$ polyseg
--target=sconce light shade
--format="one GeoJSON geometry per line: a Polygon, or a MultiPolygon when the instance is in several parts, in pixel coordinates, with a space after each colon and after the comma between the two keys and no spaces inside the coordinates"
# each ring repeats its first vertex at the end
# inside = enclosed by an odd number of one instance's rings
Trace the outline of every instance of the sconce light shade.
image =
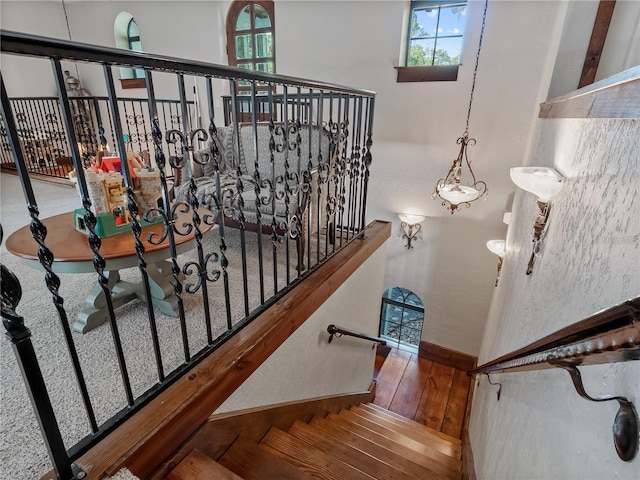
{"type": "Polygon", "coordinates": [[[546,167],[515,167],[510,169],[510,175],[513,182],[519,187],[537,196],[539,201],[546,203],[554,196],[559,193],[562,186],[562,177],[553,169],[546,167]]]}
{"type": "Polygon", "coordinates": [[[409,249],[413,248],[411,244],[413,240],[417,240],[417,236],[421,229],[420,223],[424,221],[426,217],[422,215],[416,214],[401,214],[403,213],[397,215],[401,222],[400,226],[402,233],[402,238],[407,239],[407,243],[406,248],[409,249]]]}
{"type": "Polygon", "coordinates": [[[422,215],[414,214],[405,214],[402,213],[398,214],[400,221],[412,226],[420,223],[424,221],[426,217],[422,215]]]}
{"type": "Polygon", "coordinates": [[[489,250],[493,253],[501,258],[503,258],[505,254],[505,248],[506,248],[504,240],[499,239],[497,240],[489,240],[486,245],[489,250]]]}
{"type": "Polygon", "coordinates": [[[533,233],[533,251],[525,273],[529,276],[532,272],[535,261],[540,254],[542,241],[546,235],[547,227],[547,222],[549,217],[551,206],[549,202],[552,197],[558,194],[562,186],[562,176],[552,169],[547,167],[517,167],[510,170],[511,179],[517,186],[537,196],[537,203],[539,212],[534,222],[533,233]]]}
{"type": "Polygon", "coordinates": [[[494,240],[489,240],[486,245],[489,250],[493,253],[498,256],[497,273],[495,284],[496,288],[498,285],[499,279],[501,271],[503,259],[505,254],[506,248],[505,240],[499,239],[494,240]]]}

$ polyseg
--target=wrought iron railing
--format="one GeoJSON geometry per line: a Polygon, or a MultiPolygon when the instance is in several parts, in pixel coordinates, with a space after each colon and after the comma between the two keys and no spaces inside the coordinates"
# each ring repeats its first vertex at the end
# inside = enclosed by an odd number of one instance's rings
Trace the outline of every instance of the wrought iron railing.
{"type": "MultiPolygon", "coordinates": [[[[7,237],[7,249],[45,271],[43,286],[48,288],[70,358],[72,376],[44,380],[37,366],[60,360],[33,350],[28,318],[20,316],[20,280],[30,272],[2,270],[2,317],[39,417],[52,463],[60,479],[81,478],[72,463],[158,393],[276,301],[341,248],[364,234],[375,96],[369,91],[180,59],[125,51],[2,31],[2,53],[48,59],[66,136],[66,145],[75,173],[78,197],[72,213],[48,219],[40,218],[39,207],[49,199],[37,197],[29,174],[29,153],[22,140],[18,107],[10,101],[4,82],[10,72],[2,72],[2,118],[32,223],[7,237]],[[95,132],[74,127],[75,100],[65,89],[62,62],[76,62],[81,72],[98,69],[104,81],[90,85],[91,91],[105,91],[98,109],[102,119],[110,118],[109,128],[103,126],[120,158],[106,161],[99,123],[95,156],[83,150],[84,133],[93,140],[95,132]],[[127,110],[115,92],[114,67],[142,68],[146,73],[146,95],[138,105],[148,110],[139,114],[151,120],[151,130],[135,131],[144,142],[126,144],[127,110]],[[82,310],[73,323],[61,293],[69,276],[62,278],[57,273],[91,271],[96,282],[91,308],[82,310]],[[194,112],[204,123],[182,121],[179,128],[161,122],[163,104],[156,100],[156,80],[165,98],[179,97],[179,116],[189,118],[186,83],[197,84],[206,97],[194,112]],[[111,355],[116,374],[103,398],[94,392],[82,359],[96,348],[111,355]],[[133,319],[145,336],[121,335],[129,312],[118,308],[128,287],[140,301],[133,319]],[[67,439],[59,416],[68,410],[84,412],[87,419],[80,438],[67,439]],[[249,84],[249,100],[263,106],[262,110],[239,111],[238,86],[249,84]],[[108,347],[92,344],[93,332],[80,338],[79,332],[109,328],[108,347]],[[224,118],[219,97],[231,91],[230,116],[224,118]],[[70,387],[81,399],[74,403],[64,395],[51,397],[54,391],[68,392],[70,387]],[[119,268],[132,267],[126,283],[118,278],[119,268]],[[106,238],[105,230],[129,228],[127,232],[106,238]],[[170,167],[181,173],[173,184],[167,180],[170,167]],[[137,150],[149,147],[148,139],[153,141],[150,159],[137,150]],[[148,351],[141,365],[130,360],[148,351]],[[81,238],[80,244],[68,253],[73,238],[81,238]],[[115,180],[114,168],[122,173],[122,185],[115,180]],[[104,410],[107,403],[120,406],[104,410]]],[[[46,294],[36,300],[45,303],[46,294]]]]}
{"type": "Polygon", "coordinates": [[[331,343],[334,337],[348,336],[374,342],[374,345],[379,344],[384,346],[387,344],[386,340],[379,337],[373,336],[357,331],[337,326],[332,324],[327,327],[327,331],[330,335],[328,342],[331,343]]]}
{"type": "MultiPolygon", "coordinates": [[[[68,137],[62,117],[62,110],[58,97],[20,97],[9,99],[14,113],[20,144],[25,155],[26,165],[30,172],[54,177],[67,178],[72,165],[68,137]]],[[[69,97],[69,102],[72,113],[72,123],[79,150],[85,164],[102,148],[110,155],[118,156],[118,143],[115,139],[115,131],[107,97],[85,96],[87,97],[69,97]]],[[[123,138],[126,149],[138,152],[153,152],[152,123],[148,116],[149,110],[147,98],[117,98],[118,108],[121,113],[123,138]]],[[[158,119],[162,131],[173,129],[181,130],[183,121],[180,101],[157,99],[158,119]]],[[[0,122],[0,163],[3,168],[15,169],[13,156],[4,124],[0,122]]],[[[178,153],[175,144],[163,145],[165,156],[174,156],[178,153]]],[[[187,101],[187,110],[190,119],[195,118],[195,101],[187,101]]],[[[173,176],[173,172],[169,166],[169,176],[173,176]]]]}

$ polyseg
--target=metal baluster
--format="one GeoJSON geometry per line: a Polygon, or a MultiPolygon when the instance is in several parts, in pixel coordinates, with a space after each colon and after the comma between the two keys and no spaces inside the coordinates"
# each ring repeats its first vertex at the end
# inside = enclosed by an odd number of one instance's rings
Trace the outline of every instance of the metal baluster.
{"type": "Polygon", "coordinates": [[[361,206],[361,201],[359,193],[361,185],[361,156],[360,147],[362,124],[363,126],[362,115],[363,98],[358,96],[358,113],[357,122],[354,128],[354,133],[356,133],[356,142],[354,146],[353,177],[354,207],[352,214],[352,219],[354,231],[354,235],[361,233],[360,232],[359,224],[361,216],[358,213],[361,206]]]}
{"type": "Polygon", "coordinates": [[[366,209],[368,189],[368,182],[370,174],[370,170],[369,169],[372,162],[371,147],[373,143],[372,140],[372,132],[374,109],[374,98],[367,98],[367,116],[366,126],[367,132],[366,134],[367,138],[365,142],[363,161],[364,174],[362,198],[362,208],[361,229],[364,230],[366,225],[366,209]]]}
{"type": "Polygon", "coordinates": [[[342,112],[342,94],[339,94],[337,100],[337,122],[335,122],[335,132],[334,136],[336,144],[334,149],[336,149],[332,167],[332,173],[334,184],[334,191],[332,207],[332,234],[333,238],[332,253],[335,253],[337,246],[337,237],[338,227],[337,229],[339,214],[339,196],[340,174],[340,166],[342,146],[342,139],[341,135],[342,129],[342,124],[341,120],[342,112]]]}
{"type": "Polygon", "coordinates": [[[274,296],[278,291],[278,279],[277,245],[281,240],[277,232],[279,226],[276,220],[276,200],[283,199],[279,195],[277,189],[278,180],[276,176],[275,157],[276,146],[274,136],[275,132],[274,115],[275,106],[273,102],[273,84],[269,82],[268,89],[268,102],[270,115],[269,126],[269,132],[270,136],[269,141],[270,163],[271,169],[271,213],[272,217],[271,228],[272,252],[273,270],[274,296]]]}
{"type": "Polygon", "coordinates": [[[119,142],[114,130],[113,117],[112,119],[111,110],[107,101],[106,109],[107,111],[111,136],[113,143],[114,153],[113,151],[113,156],[122,156],[124,152],[119,152],[118,149],[119,142]]]}
{"type": "Polygon", "coordinates": [[[357,162],[356,134],[358,127],[358,121],[356,117],[356,97],[353,97],[353,119],[352,136],[351,153],[349,157],[347,171],[347,177],[349,181],[348,209],[347,211],[348,215],[347,222],[347,242],[349,241],[349,237],[353,227],[352,220],[354,216],[352,211],[355,209],[354,200],[354,186],[355,182],[354,175],[354,166],[357,162]]]}
{"type": "Polygon", "coordinates": [[[324,94],[323,90],[319,90],[319,96],[317,114],[318,136],[318,146],[317,169],[317,244],[316,261],[318,265],[320,262],[320,245],[321,223],[321,212],[322,210],[321,205],[322,185],[324,182],[324,165],[322,153],[323,127],[323,112],[324,94]]]}
{"type": "Polygon", "coordinates": [[[51,175],[57,177],[58,177],[58,168],[54,165],[54,161],[53,157],[48,150],[48,142],[43,142],[44,138],[44,118],[42,114],[42,100],[40,99],[30,101],[37,126],[37,147],[39,151],[44,153],[44,158],[51,170],[51,175]]]}
{"type": "Polygon", "coordinates": [[[205,141],[209,138],[205,129],[196,128],[190,129],[190,119],[187,109],[184,75],[179,73],[178,82],[183,130],[183,154],[189,180],[189,196],[192,212],[192,221],[198,257],[198,263],[188,262],[183,267],[183,273],[188,275],[192,272],[191,268],[196,266],[198,278],[196,284],[186,284],[186,290],[190,293],[195,293],[201,288],[208,343],[213,343],[209,300],[207,282],[213,282],[218,280],[220,272],[216,270],[212,272],[214,276],[209,276],[207,267],[210,260],[219,261],[219,256],[214,252],[205,255],[202,242],[203,234],[201,228],[202,223],[209,225],[213,223],[207,214],[201,219],[199,211],[200,204],[196,194],[197,188],[191,167],[191,156],[196,140],[205,141]]]}
{"type": "Polygon", "coordinates": [[[40,173],[48,175],[46,160],[43,163],[39,157],[38,140],[37,127],[36,128],[37,123],[33,114],[33,100],[22,100],[23,108],[23,113],[25,116],[25,120],[29,127],[30,133],[29,144],[33,154],[33,159],[39,165],[40,173]]]}
{"type": "MultiPolygon", "coordinates": [[[[145,147],[144,151],[145,149],[150,155],[151,149],[150,144],[150,139],[151,135],[147,127],[148,122],[144,119],[143,101],[139,101],[140,114],[142,118],[142,129],[145,147]]],[[[149,102],[144,102],[145,104],[149,102]]]]}
{"type": "MultiPolygon", "coordinates": [[[[89,396],[85,380],[70,329],[66,312],[63,305],[63,297],[59,295],[60,278],[52,271],[53,254],[45,245],[47,230],[40,220],[38,207],[28,174],[23,153],[20,148],[17,133],[4,83],[0,72],[0,87],[2,107],[2,119],[7,129],[8,141],[14,153],[15,162],[21,182],[31,219],[31,230],[35,240],[39,243],[38,254],[41,263],[46,272],[45,280],[55,305],[66,342],[68,350],[91,430],[94,434],[98,429],[94,411],[89,396]]],[[[30,333],[26,328],[20,332],[12,332],[5,322],[8,332],[8,336],[13,344],[19,362],[23,362],[23,375],[29,377],[34,374],[34,378],[27,378],[27,386],[38,415],[38,419],[45,434],[45,440],[51,456],[52,448],[49,444],[51,441],[56,442],[51,435],[56,435],[55,431],[47,432],[49,426],[45,427],[42,422],[51,423],[50,427],[58,430],[54,414],[39,411],[41,407],[35,405],[41,400],[45,404],[49,402],[44,385],[30,339],[30,333]],[[40,386],[30,386],[32,380],[42,382],[40,386]],[[23,354],[31,356],[29,360],[22,361],[23,354]]],[[[10,290],[4,280],[4,270],[2,287],[3,295],[3,316],[5,319],[5,298],[10,290]]],[[[15,313],[19,298],[14,298],[15,302],[11,311],[15,313]]],[[[14,319],[23,324],[20,316],[14,319]]],[[[64,451],[64,445],[60,438],[60,445],[64,451]]]]}
{"type": "Polygon", "coordinates": [[[220,166],[219,162],[220,152],[217,147],[214,139],[217,134],[217,129],[215,125],[214,90],[211,77],[206,78],[207,97],[210,120],[210,135],[211,137],[214,167],[214,174],[216,194],[219,211],[217,217],[218,221],[220,249],[220,262],[222,270],[224,288],[226,317],[228,330],[232,329],[232,323],[229,282],[227,267],[228,267],[228,260],[226,256],[226,252],[227,248],[225,238],[224,212],[224,208],[220,182],[220,166]],[[213,150],[215,145],[215,152],[213,150]]]}
{"type": "MultiPolygon", "coordinates": [[[[340,247],[343,247],[344,229],[345,199],[346,189],[347,163],[348,165],[347,156],[349,129],[349,112],[350,96],[345,94],[344,103],[344,119],[342,131],[343,131],[344,139],[340,163],[340,180],[339,199],[338,204],[340,220],[339,222],[340,228],[340,247]]],[[[348,229],[347,231],[347,241],[348,239],[348,229]]]]}
{"type": "Polygon", "coordinates": [[[240,151],[240,133],[238,121],[237,81],[231,78],[231,99],[234,131],[235,135],[234,150],[237,176],[236,185],[237,190],[238,220],[240,224],[241,248],[244,302],[245,316],[249,315],[248,285],[247,274],[246,242],[245,235],[245,219],[243,210],[244,204],[244,200],[242,196],[243,190],[243,183],[241,177],[243,173],[241,169],[239,153],[240,151]]]}
{"type": "Polygon", "coordinates": [[[133,405],[133,396],[117,324],[110,290],[108,284],[108,279],[104,272],[106,261],[100,254],[101,238],[94,232],[97,221],[95,216],[91,209],[91,203],[82,164],[79,157],[78,148],[72,121],[68,95],[65,89],[65,82],[59,59],[52,59],[53,66],[59,95],[59,99],[63,114],[63,118],[69,138],[73,163],[76,171],[78,188],[85,211],[84,220],[89,232],[88,244],[94,253],[93,263],[98,275],[98,282],[102,289],[105,297],[109,314],[111,329],[126,397],[129,405],[133,405]]]}
{"type": "Polygon", "coordinates": [[[303,175],[304,180],[304,184],[307,190],[306,194],[307,196],[306,215],[307,219],[306,234],[307,248],[306,246],[307,256],[307,269],[311,269],[311,228],[313,212],[312,211],[312,179],[313,163],[312,142],[313,120],[313,90],[309,88],[308,112],[307,127],[308,159],[306,169],[303,175]]]}
{"type": "Polygon", "coordinates": [[[131,106],[133,118],[135,129],[135,138],[138,145],[137,153],[142,151],[143,136],[142,138],[140,126],[145,124],[142,114],[138,115],[136,112],[136,103],[137,103],[141,111],[142,106],[140,101],[136,102],[135,101],[131,101],[131,106]]]}
{"type": "Polygon", "coordinates": [[[147,263],[144,257],[145,247],[141,239],[142,229],[139,218],[139,210],[133,189],[133,180],[125,148],[120,116],[111,67],[105,64],[104,72],[111,112],[114,122],[119,151],[126,153],[120,155],[123,176],[127,193],[127,207],[131,216],[131,229],[135,239],[135,248],[138,259],[138,266],[141,276],[147,304],[147,310],[158,374],[159,381],[164,381],[164,372],[159,344],[156,320],[152,300],[150,283],[147,268],[147,263]]]}
{"type": "Polygon", "coordinates": [[[264,292],[264,279],[263,256],[262,233],[261,208],[262,204],[261,193],[262,182],[259,171],[260,167],[257,122],[257,113],[258,104],[256,96],[255,81],[252,81],[250,89],[251,91],[251,114],[254,137],[254,150],[255,154],[254,165],[254,188],[255,198],[254,202],[256,211],[257,235],[258,253],[259,284],[260,296],[260,305],[264,304],[265,299],[264,292]]]}
{"type": "Polygon", "coordinates": [[[48,132],[49,137],[54,139],[54,151],[60,156],[71,157],[68,153],[68,147],[64,130],[64,128],[60,123],[59,104],[57,98],[54,100],[49,100],[45,103],[49,125],[55,125],[55,133],[50,126],[48,132]],[[55,110],[53,109],[55,104],[55,110]]]}
{"type": "MultiPolygon", "coordinates": [[[[180,277],[181,270],[177,262],[177,253],[175,235],[175,224],[174,209],[171,208],[169,191],[165,169],[166,165],[166,159],[162,147],[162,132],[160,128],[157,113],[157,107],[151,71],[145,69],[146,81],[148,98],[149,114],[152,119],[153,124],[152,131],[155,149],[155,162],[159,172],[162,191],[162,209],[157,210],[163,217],[165,226],[163,234],[160,239],[156,240],[151,236],[147,239],[151,243],[158,244],[168,238],[172,274],[173,278],[172,284],[177,301],[179,320],[182,333],[186,331],[185,312],[182,294],[183,289],[180,277]]],[[[186,363],[190,358],[188,344],[183,334],[183,349],[186,363]]]]}
{"type": "Polygon", "coordinates": [[[290,236],[289,224],[291,192],[290,183],[291,179],[289,169],[290,169],[289,158],[289,119],[288,96],[288,87],[283,84],[283,100],[284,108],[282,121],[283,125],[282,130],[283,141],[284,163],[285,174],[284,175],[284,190],[285,212],[285,241],[286,273],[286,283],[288,286],[291,282],[290,265],[290,244],[289,240],[290,236]]]}

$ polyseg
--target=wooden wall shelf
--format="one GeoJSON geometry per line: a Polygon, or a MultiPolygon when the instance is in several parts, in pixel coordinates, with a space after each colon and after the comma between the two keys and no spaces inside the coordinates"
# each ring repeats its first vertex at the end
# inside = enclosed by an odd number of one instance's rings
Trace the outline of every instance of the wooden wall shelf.
{"type": "Polygon", "coordinates": [[[539,118],[621,118],[636,119],[640,118],[640,65],[607,78],[560,97],[542,103],[540,107],[539,118]]]}

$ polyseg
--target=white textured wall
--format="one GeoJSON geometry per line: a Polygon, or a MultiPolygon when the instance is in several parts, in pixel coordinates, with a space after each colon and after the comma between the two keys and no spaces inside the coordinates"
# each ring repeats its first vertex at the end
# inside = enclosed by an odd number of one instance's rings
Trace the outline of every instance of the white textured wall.
{"type": "Polygon", "coordinates": [[[326,329],[329,323],[377,336],[380,298],[386,258],[387,242],[383,245],[299,328],[222,404],[216,413],[331,395],[366,391],[372,382],[375,351],[370,342],[350,337],[335,338],[329,345],[326,329]]]}
{"type": "MultiPolygon", "coordinates": [[[[563,189],[553,201],[548,233],[532,275],[526,276],[525,271],[531,250],[531,230],[536,208],[534,195],[521,191],[517,192],[507,240],[507,252],[499,285],[496,290],[482,345],[479,363],[485,362],[523,346],[594,313],[640,294],[640,120],[549,119],[538,121],[539,133],[530,165],[553,166],[565,176],[563,189]]],[[[611,427],[618,403],[595,404],[582,399],[575,392],[568,374],[560,369],[540,372],[497,374],[491,380],[503,383],[501,400],[496,402],[496,389],[481,378],[474,400],[470,430],[476,470],[480,479],[640,479],[640,457],[629,463],[618,460],[611,438],[611,427]]],[[[587,392],[593,396],[605,394],[623,395],[640,406],[640,361],[626,363],[584,367],[582,372],[587,392]]]]}

